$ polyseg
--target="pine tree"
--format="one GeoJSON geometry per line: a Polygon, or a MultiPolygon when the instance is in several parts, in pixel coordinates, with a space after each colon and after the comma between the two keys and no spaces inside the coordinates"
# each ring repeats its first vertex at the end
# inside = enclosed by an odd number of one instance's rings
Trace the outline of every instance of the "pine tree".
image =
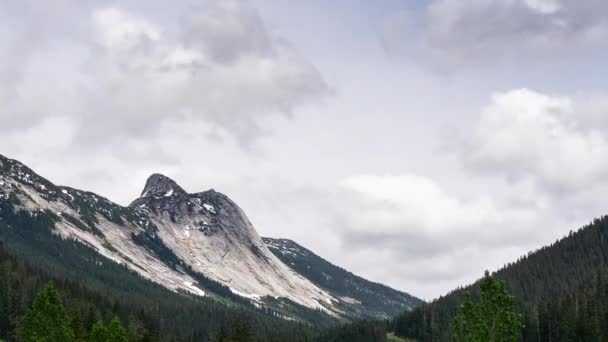
{"type": "Polygon", "coordinates": [[[39,293],[36,297],[31,307],[23,317],[19,325],[18,330],[19,340],[26,342],[33,341],[37,342],[54,341],[61,341],[70,342],[74,340],[74,335],[72,331],[62,303],[58,293],[52,283],[48,283],[39,293]]]}
{"type": "Polygon", "coordinates": [[[143,341],[147,333],[146,330],[141,321],[140,321],[136,318],[134,316],[130,316],[129,318],[129,322],[127,331],[128,337],[129,342],[138,342],[143,341]]]}
{"type": "Polygon", "coordinates": [[[126,329],[125,329],[120,320],[115,316],[110,322],[108,326],[108,342],[128,342],[128,338],[126,329]]]}
{"type": "Polygon", "coordinates": [[[519,340],[523,327],[523,316],[515,311],[515,301],[514,297],[508,294],[504,282],[495,279],[486,271],[485,275],[480,284],[480,301],[476,303],[472,299],[470,294],[467,294],[465,301],[459,308],[459,313],[454,321],[454,330],[453,339],[456,341],[469,342],[514,342],[519,340]]]}
{"type": "Polygon", "coordinates": [[[70,326],[74,334],[75,341],[86,341],[86,330],[84,326],[80,305],[77,301],[73,306],[71,312],[70,326]]]}
{"type": "Polygon", "coordinates": [[[249,322],[244,319],[237,319],[233,325],[233,340],[237,342],[247,342],[252,341],[253,338],[249,322]]]}
{"type": "Polygon", "coordinates": [[[92,327],[91,332],[89,338],[89,342],[107,342],[108,338],[108,331],[103,322],[100,320],[95,323],[92,327]]]}

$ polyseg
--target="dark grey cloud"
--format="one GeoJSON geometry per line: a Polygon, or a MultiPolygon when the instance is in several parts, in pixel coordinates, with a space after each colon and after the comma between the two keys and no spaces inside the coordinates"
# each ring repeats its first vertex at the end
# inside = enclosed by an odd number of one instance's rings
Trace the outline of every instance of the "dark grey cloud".
{"type": "Polygon", "coordinates": [[[608,35],[608,3],[600,0],[581,1],[561,0],[434,0],[429,3],[422,17],[417,13],[401,13],[388,18],[384,26],[383,40],[388,50],[398,54],[407,56],[435,68],[448,70],[463,66],[471,67],[501,61],[508,61],[522,63],[545,62],[567,56],[575,56],[589,49],[606,47],[608,35]]]}
{"type": "Polygon", "coordinates": [[[276,52],[275,45],[281,43],[270,35],[267,28],[255,9],[246,4],[235,1],[228,1],[218,4],[211,1],[206,1],[199,5],[193,6],[190,12],[184,15],[181,20],[182,34],[186,46],[208,51],[214,61],[223,64],[229,64],[246,55],[254,55],[262,57],[272,57],[276,52]]]}

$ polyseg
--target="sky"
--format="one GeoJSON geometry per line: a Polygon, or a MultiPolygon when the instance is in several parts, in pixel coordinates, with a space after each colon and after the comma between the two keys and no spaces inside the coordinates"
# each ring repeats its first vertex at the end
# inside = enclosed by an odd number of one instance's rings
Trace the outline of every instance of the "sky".
{"type": "Polygon", "coordinates": [[[334,263],[364,277],[429,300],[474,281],[486,270],[495,270],[607,213],[604,204],[608,183],[608,84],[605,63],[608,53],[608,3],[603,0],[390,0],[282,1],[278,0],[128,1],[80,0],[22,1],[0,0],[0,145],[0,154],[23,162],[54,183],[90,190],[126,206],[138,197],[149,174],[163,172],[191,193],[213,188],[228,195],[244,209],[261,236],[292,239],[334,263]]]}

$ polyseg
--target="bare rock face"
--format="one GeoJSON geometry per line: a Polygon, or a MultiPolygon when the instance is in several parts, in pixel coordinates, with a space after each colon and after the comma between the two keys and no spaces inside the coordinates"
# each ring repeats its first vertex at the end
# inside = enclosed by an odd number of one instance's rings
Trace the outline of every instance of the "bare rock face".
{"type": "Polygon", "coordinates": [[[173,180],[163,175],[153,174],[147,181],[140,197],[127,207],[123,207],[95,194],[66,187],[57,186],[39,176],[20,162],[0,156],[0,199],[5,200],[13,199],[20,209],[31,212],[48,211],[55,213],[60,219],[55,225],[55,232],[64,238],[82,242],[112,260],[125,265],[145,277],[173,290],[183,290],[202,296],[208,288],[204,285],[210,280],[224,286],[222,290],[260,302],[266,297],[285,298],[307,307],[329,311],[335,298],[283,264],[266,246],[241,208],[226,196],[213,190],[189,194],[173,180]]]}
{"type": "Polygon", "coordinates": [[[318,308],[330,305],[333,297],[283,264],[268,248],[256,231],[242,209],[225,195],[214,190],[191,194],[183,190],[176,182],[165,176],[156,174],[149,177],[141,197],[135,200],[129,207],[146,213],[158,228],[158,236],[182,261],[194,270],[229,287],[233,292],[246,297],[258,300],[264,296],[285,297],[301,305],[318,308]]]}
{"type": "Polygon", "coordinates": [[[182,195],[187,194],[176,182],[169,178],[163,175],[159,174],[152,174],[148,179],[142,192],[141,197],[169,197],[173,195],[182,195]]]}
{"type": "MultiPolygon", "coordinates": [[[[227,196],[212,189],[203,192],[189,193],[167,176],[155,173],[149,177],[139,198],[126,207],[114,203],[96,194],[64,186],[57,186],[18,161],[0,155],[0,204],[6,204],[16,211],[24,211],[35,217],[40,214],[52,215],[51,232],[66,240],[79,242],[114,262],[121,264],[145,278],[174,291],[185,291],[201,296],[212,295],[254,302],[258,305],[270,305],[281,310],[294,303],[339,317],[365,318],[374,307],[350,297],[337,284],[318,282],[319,277],[335,274],[337,278],[344,278],[343,273],[331,265],[313,258],[310,253],[301,253],[302,249],[277,240],[263,241],[242,209],[227,196]]],[[[359,293],[373,290],[359,279],[342,287],[353,286],[359,293]]],[[[390,311],[382,306],[376,317],[383,318],[382,314],[390,311]]],[[[412,302],[406,298],[399,301],[411,306],[412,302]]],[[[376,301],[384,303],[388,297],[384,296],[376,301]]]]}

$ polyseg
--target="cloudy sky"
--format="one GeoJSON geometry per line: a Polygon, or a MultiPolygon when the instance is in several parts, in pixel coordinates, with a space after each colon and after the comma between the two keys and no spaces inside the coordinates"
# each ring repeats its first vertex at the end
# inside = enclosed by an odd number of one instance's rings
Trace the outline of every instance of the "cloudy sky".
{"type": "Polygon", "coordinates": [[[545,244],[607,212],[604,204],[608,186],[608,86],[605,61],[608,56],[608,2],[601,0],[339,0],[335,1],[225,0],[184,1],[0,0],[0,154],[22,161],[56,183],[91,190],[125,205],[138,196],[149,173],[163,172],[192,192],[213,188],[227,194],[243,207],[261,235],[294,239],[327,259],[356,273],[430,300],[545,244]]]}

